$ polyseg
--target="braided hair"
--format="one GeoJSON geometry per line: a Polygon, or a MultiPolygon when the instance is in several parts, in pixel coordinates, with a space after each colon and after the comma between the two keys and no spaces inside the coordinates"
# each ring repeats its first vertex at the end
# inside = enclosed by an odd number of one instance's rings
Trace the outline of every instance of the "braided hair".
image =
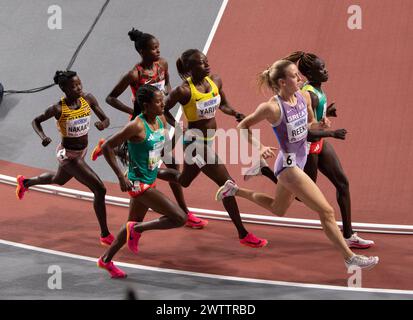
{"type": "Polygon", "coordinates": [[[146,111],[144,107],[144,103],[150,103],[154,97],[156,92],[160,91],[157,87],[147,84],[145,84],[140,87],[139,88],[136,93],[136,98],[134,102],[134,109],[133,113],[132,120],[136,118],[139,114],[147,112],[146,111]]]}
{"type": "Polygon", "coordinates": [[[297,51],[292,53],[288,56],[283,59],[291,61],[298,64],[297,65],[297,66],[299,70],[305,77],[309,78],[311,75],[311,71],[314,70],[315,66],[316,59],[320,58],[316,55],[312,53],[308,53],[301,51],[297,51]]]}
{"type": "Polygon", "coordinates": [[[133,29],[128,32],[128,35],[131,41],[133,41],[135,46],[135,48],[141,55],[142,50],[146,49],[148,46],[150,41],[155,38],[153,35],[139,31],[139,30],[133,28],[133,29]]]}
{"type": "Polygon", "coordinates": [[[184,80],[188,77],[190,76],[189,63],[191,56],[196,53],[201,53],[201,51],[197,49],[189,49],[182,53],[181,57],[177,59],[176,64],[177,69],[180,77],[184,80]]]}

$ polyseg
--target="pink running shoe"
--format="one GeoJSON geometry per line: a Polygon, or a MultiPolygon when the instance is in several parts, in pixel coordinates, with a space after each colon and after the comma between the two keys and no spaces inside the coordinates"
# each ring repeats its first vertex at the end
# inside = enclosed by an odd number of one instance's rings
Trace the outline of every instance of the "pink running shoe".
{"type": "Polygon", "coordinates": [[[126,226],[127,234],[127,240],[128,248],[133,252],[136,254],[138,253],[138,243],[141,236],[141,233],[135,231],[134,228],[134,226],[138,223],[136,222],[127,222],[126,226]]]}
{"type": "Polygon", "coordinates": [[[208,221],[204,219],[202,219],[196,216],[191,212],[189,212],[187,217],[187,221],[185,225],[187,227],[195,229],[201,229],[208,225],[208,221]]]}
{"type": "Polygon", "coordinates": [[[109,236],[104,237],[100,237],[100,241],[101,245],[106,246],[110,246],[115,239],[113,235],[111,234],[107,235],[109,236]]]}
{"type": "Polygon", "coordinates": [[[127,276],[127,274],[122,270],[114,265],[115,264],[111,261],[107,263],[105,263],[103,262],[102,257],[100,257],[97,262],[97,266],[100,268],[107,270],[111,276],[111,278],[126,278],[127,276]]]}
{"type": "Polygon", "coordinates": [[[101,138],[98,143],[93,150],[91,154],[91,160],[94,161],[100,156],[102,155],[102,149],[101,147],[105,141],[105,139],[101,138]]]}
{"type": "Polygon", "coordinates": [[[240,239],[240,243],[246,246],[248,246],[254,248],[260,248],[266,246],[268,243],[269,242],[265,239],[261,239],[257,237],[253,234],[252,233],[248,233],[244,238],[240,239]]]}
{"type": "Polygon", "coordinates": [[[23,183],[25,179],[25,177],[21,175],[18,175],[16,179],[17,181],[16,193],[16,197],[20,200],[22,200],[26,191],[28,191],[28,188],[25,188],[23,183]]]}

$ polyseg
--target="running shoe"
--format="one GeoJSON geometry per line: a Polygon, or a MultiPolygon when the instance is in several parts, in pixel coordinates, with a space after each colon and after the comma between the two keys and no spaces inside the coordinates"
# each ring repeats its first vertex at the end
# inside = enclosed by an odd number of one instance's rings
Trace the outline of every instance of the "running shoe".
{"type": "Polygon", "coordinates": [[[265,239],[261,239],[257,237],[253,234],[252,233],[248,233],[244,238],[240,239],[240,243],[246,246],[248,246],[254,248],[260,248],[266,246],[268,243],[269,242],[265,239]]]}
{"type": "Polygon", "coordinates": [[[202,219],[196,216],[191,212],[189,212],[187,216],[187,220],[185,226],[190,228],[197,229],[201,229],[208,225],[208,221],[204,219],[202,219]]]}
{"type": "Polygon", "coordinates": [[[102,155],[102,146],[105,141],[105,139],[101,138],[98,143],[93,150],[91,154],[91,160],[94,161],[100,156],[102,155]]]}
{"type": "Polygon", "coordinates": [[[107,235],[109,236],[104,237],[100,237],[100,241],[101,245],[106,246],[110,246],[115,239],[113,235],[111,234],[107,235]]]}
{"type": "Polygon", "coordinates": [[[28,191],[28,188],[24,187],[24,183],[25,177],[21,175],[18,175],[16,179],[17,183],[16,190],[16,195],[17,199],[22,200],[26,191],[28,191]]]}
{"type": "Polygon", "coordinates": [[[260,159],[260,161],[256,163],[250,168],[245,172],[244,177],[244,181],[248,181],[249,180],[253,177],[262,175],[261,168],[266,167],[268,167],[268,163],[263,159],[260,159]]]}
{"type": "Polygon", "coordinates": [[[345,240],[349,248],[355,248],[364,249],[372,247],[375,244],[374,241],[368,240],[366,240],[358,236],[357,233],[353,233],[351,237],[345,240]]]}
{"type": "Polygon", "coordinates": [[[127,222],[126,226],[127,234],[127,241],[128,247],[133,253],[137,254],[138,252],[138,243],[141,236],[141,233],[137,232],[134,230],[134,226],[137,225],[137,222],[127,222]]]}
{"type": "Polygon", "coordinates": [[[227,180],[224,185],[219,188],[215,196],[215,200],[218,201],[220,201],[226,197],[235,196],[235,195],[239,188],[234,181],[231,180],[227,180]]]}
{"type": "Polygon", "coordinates": [[[366,269],[368,270],[372,268],[376,265],[377,265],[379,261],[379,257],[375,256],[367,257],[368,256],[358,255],[354,255],[349,259],[344,261],[347,268],[349,268],[352,266],[356,266],[362,269],[366,269]]]}
{"type": "Polygon", "coordinates": [[[100,257],[97,262],[97,266],[100,268],[107,270],[111,276],[111,278],[126,278],[127,276],[127,274],[122,270],[114,265],[115,264],[111,261],[107,263],[105,263],[103,262],[102,257],[100,257]]]}

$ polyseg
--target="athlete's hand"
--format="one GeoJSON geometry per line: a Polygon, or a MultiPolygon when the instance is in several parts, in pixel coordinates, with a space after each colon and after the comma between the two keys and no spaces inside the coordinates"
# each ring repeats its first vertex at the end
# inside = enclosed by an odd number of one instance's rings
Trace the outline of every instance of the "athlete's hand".
{"type": "Polygon", "coordinates": [[[338,139],[345,140],[347,132],[347,130],[345,129],[339,129],[334,131],[333,130],[332,136],[333,138],[338,139]]]}
{"type": "Polygon", "coordinates": [[[330,104],[327,108],[326,113],[327,117],[337,117],[337,110],[334,102],[330,104]]]}
{"type": "Polygon", "coordinates": [[[260,149],[260,154],[262,158],[267,159],[275,156],[275,154],[274,150],[277,150],[277,148],[273,147],[262,146],[261,151],[260,149]]]}
{"type": "Polygon", "coordinates": [[[119,181],[120,187],[122,192],[126,192],[132,190],[132,183],[123,175],[119,177],[119,181]]]}
{"type": "Polygon", "coordinates": [[[236,111],[235,117],[237,122],[241,122],[246,116],[244,114],[237,112],[236,111]]]}
{"type": "Polygon", "coordinates": [[[321,128],[323,129],[327,129],[331,127],[331,121],[326,117],[325,117],[321,119],[319,123],[321,128]]]}
{"type": "Polygon", "coordinates": [[[98,122],[94,122],[96,123],[94,124],[96,128],[100,131],[104,130],[106,128],[105,124],[101,121],[96,121],[98,122]]]}
{"type": "Polygon", "coordinates": [[[52,138],[46,137],[43,139],[42,140],[42,145],[45,147],[50,144],[52,140],[50,139],[52,138]]]}

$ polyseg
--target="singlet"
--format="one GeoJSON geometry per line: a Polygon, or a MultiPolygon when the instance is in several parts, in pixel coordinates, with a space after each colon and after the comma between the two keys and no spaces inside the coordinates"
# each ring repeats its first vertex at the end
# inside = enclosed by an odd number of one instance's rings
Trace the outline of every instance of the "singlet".
{"type": "Polygon", "coordinates": [[[211,86],[211,91],[207,93],[202,93],[197,90],[190,77],[186,79],[190,87],[191,92],[191,96],[190,100],[187,104],[183,105],[183,111],[186,117],[188,122],[194,122],[199,120],[208,119],[214,118],[217,109],[220,105],[221,99],[217,85],[213,82],[211,78],[207,76],[205,78],[211,86]]]}
{"type": "Polygon", "coordinates": [[[308,91],[313,93],[318,97],[319,103],[314,110],[315,116],[317,121],[319,121],[326,116],[327,106],[327,98],[325,94],[322,90],[319,90],[307,83],[304,86],[301,90],[304,91],[308,91]]]}
{"type": "Polygon", "coordinates": [[[146,70],[139,64],[135,65],[135,69],[139,72],[139,77],[138,82],[130,86],[132,91],[132,102],[134,102],[136,98],[136,93],[139,88],[140,87],[145,84],[149,84],[156,87],[163,92],[165,91],[165,71],[162,67],[159,61],[153,62],[153,69],[150,71],[146,70]]]}
{"type": "Polygon", "coordinates": [[[91,113],[91,109],[89,103],[82,97],[80,97],[81,107],[75,110],[70,109],[67,105],[65,97],[61,97],[61,115],[57,122],[57,127],[60,132],[62,137],[72,137],[74,138],[83,136],[87,134],[90,128],[91,113]]]}
{"type": "Polygon", "coordinates": [[[128,179],[131,181],[139,181],[148,184],[152,184],[156,179],[158,171],[158,167],[161,159],[161,153],[164,145],[165,139],[164,127],[160,118],[156,117],[159,124],[159,130],[154,131],[150,128],[142,113],[138,117],[143,121],[146,133],[144,141],[136,142],[128,141],[127,144],[128,145],[129,161],[128,179]]]}
{"type": "Polygon", "coordinates": [[[307,153],[307,145],[306,141],[308,129],[308,119],[307,106],[304,98],[298,91],[295,94],[297,101],[296,106],[291,106],[284,101],[278,96],[275,97],[278,102],[280,108],[281,114],[279,121],[276,123],[272,124],[273,130],[278,140],[282,154],[294,154],[294,157],[306,157],[307,153]]]}

